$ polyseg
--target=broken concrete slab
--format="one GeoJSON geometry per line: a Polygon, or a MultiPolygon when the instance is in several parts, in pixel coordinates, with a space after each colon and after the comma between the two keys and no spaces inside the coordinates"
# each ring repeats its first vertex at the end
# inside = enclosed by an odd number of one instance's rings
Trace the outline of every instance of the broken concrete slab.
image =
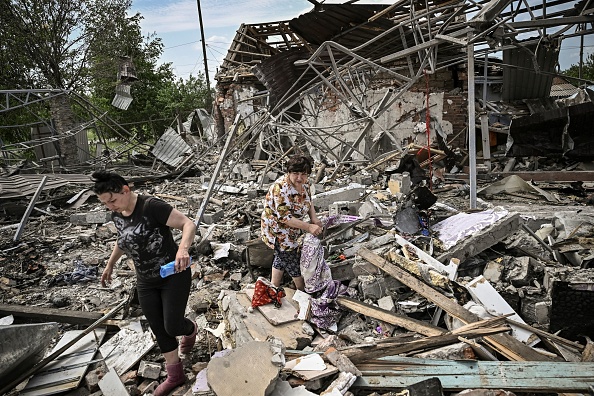
{"type": "Polygon", "coordinates": [[[87,224],[103,224],[107,223],[111,221],[111,212],[107,211],[94,211],[96,212],[91,212],[79,214],[73,214],[69,217],[71,223],[76,225],[87,224]]]}
{"type": "Polygon", "coordinates": [[[454,258],[458,259],[462,263],[467,259],[489,248],[504,239],[518,229],[520,223],[519,214],[506,211],[488,211],[484,212],[465,214],[457,214],[436,224],[433,229],[440,234],[440,239],[445,238],[448,242],[446,245],[447,250],[438,256],[437,260],[443,263],[447,263],[450,259],[454,258]]]}
{"type": "Polygon", "coordinates": [[[252,396],[269,395],[274,389],[280,370],[278,366],[272,363],[274,353],[268,342],[250,341],[235,349],[225,356],[211,360],[207,367],[207,376],[208,384],[217,396],[235,396],[239,395],[252,396]]]}
{"type": "Polygon", "coordinates": [[[233,343],[236,347],[250,341],[265,341],[271,335],[273,335],[281,340],[287,349],[302,349],[311,344],[313,337],[313,331],[307,322],[300,321],[294,321],[274,326],[257,309],[250,313],[251,302],[245,293],[237,292],[229,290],[223,290],[220,299],[220,304],[222,311],[231,333],[233,343]],[[303,327],[308,327],[307,332],[303,327]]]}
{"type": "Polygon", "coordinates": [[[364,194],[365,190],[365,186],[351,182],[348,186],[332,190],[317,194],[312,197],[313,202],[316,208],[324,208],[328,207],[335,202],[348,201],[356,201],[364,194]]]}

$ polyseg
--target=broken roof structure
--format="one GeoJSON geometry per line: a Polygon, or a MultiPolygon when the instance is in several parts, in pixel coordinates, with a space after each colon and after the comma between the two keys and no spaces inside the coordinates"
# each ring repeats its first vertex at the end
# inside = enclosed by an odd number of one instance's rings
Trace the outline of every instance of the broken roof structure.
{"type": "MultiPolygon", "coordinates": [[[[549,133],[543,138],[556,148],[555,154],[571,156],[576,154],[573,142],[585,139],[565,130],[570,112],[576,112],[586,118],[570,125],[573,130],[581,130],[594,110],[589,92],[582,99],[582,110],[573,110],[569,104],[556,104],[550,97],[553,79],[557,74],[559,52],[563,39],[592,34],[592,10],[587,1],[559,1],[553,2],[494,0],[489,2],[443,1],[412,2],[399,0],[390,5],[361,5],[356,2],[341,4],[316,4],[311,11],[291,20],[240,26],[227,55],[215,77],[218,82],[217,120],[221,128],[229,126],[236,114],[242,114],[253,134],[261,134],[260,141],[267,155],[280,155],[293,145],[297,145],[318,159],[338,163],[337,170],[346,163],[358,160],[371,160],[391,150],[402,150],[410,141],[428,147],[440,138],[461,147],[469,142],[471,185],[474,197],[476,165],[475,122],[467,124],[464,119],[475,119],[480,131],[483,158],[488,167],[490,161],[489,132],[509,134],[511,121],[524,116],[547,113],[550,109],[561,107],[556,137],[549,133]],[[508,114],[486,95],[492,82],[487,75],[490,54],[499,54],[502,60],[496,65],[502,72],[499,100],[506,102],[539,100],[543,106],[508,114]],[[483,91],[482,97],[475,97],[475,89],[483,91]],[[474,77],[482,76],[481,88],[474,77]]],[[[593,153],[586,149],[579,152],[590,157],[593,153]]],[[[553,154],[546,148],[540,155],[553,154]]],[[[520,155],[511,149],[509,156],[520,155]]]]}

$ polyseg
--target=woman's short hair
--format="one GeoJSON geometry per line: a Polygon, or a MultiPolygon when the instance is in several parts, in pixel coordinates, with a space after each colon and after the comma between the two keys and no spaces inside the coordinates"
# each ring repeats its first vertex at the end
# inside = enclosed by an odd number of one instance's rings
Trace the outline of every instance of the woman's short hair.
{"type": "Polygon", "coordinates": [[[123,187],[128,185],[128,183],[123,177],[116,173],[103,170],[99,170],[92,174],[92,179],[95,183],[93,190],[94,194],[100,195],[106,193],[119,193],[122,191],[123,187]]]}
{"type": "Polygon", "coordinates": [[[305,156],[299,155],[295,155],[290,158],[286,166],[287,172],[301,172],[309,174],[312,169],[312,162],[310,158],[305,156]]]}

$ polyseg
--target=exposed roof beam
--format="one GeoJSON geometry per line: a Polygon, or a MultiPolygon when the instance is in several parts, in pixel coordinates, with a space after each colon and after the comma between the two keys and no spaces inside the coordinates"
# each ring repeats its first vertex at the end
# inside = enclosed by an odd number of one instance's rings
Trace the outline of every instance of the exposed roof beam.
{"type": "Polygon", "coordinates": [[[585,23],[594,23],[594,15],[586,15],[584,16],[580,16],[561,18],[530,20],[532,21],[512,22],[505,24],[515,29],[526,28],[532,28],[545,27],[576,24],[585,23]]]}

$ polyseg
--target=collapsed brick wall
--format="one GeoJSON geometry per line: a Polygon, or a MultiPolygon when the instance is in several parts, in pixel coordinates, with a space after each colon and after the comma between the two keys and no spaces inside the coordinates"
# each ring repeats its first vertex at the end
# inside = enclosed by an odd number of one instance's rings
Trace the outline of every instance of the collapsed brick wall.
{"type": "Polygon", "coordinates": [[[443,107],[443,120],[451,123],[453,128],[453,139],[449,142],[452,147],[466,148],[466,133],[459,133],[467,127],[468,103],[466,93],[456,94],[445,93],[443,107]]]}
{"type": "MultiPolygon", "coordinates": [[[[461,132],[466,128],[467,118],[467,92],[460,92],[460,87],[463,83],[464,73],[454,69],[444,69],[423,77],[410,87],[409,92],[427,93],[427,82],[429,87],[429,92],[444,92],[443,114],[442,119],[452,124],[453,140],[448,142],[453,147],[466,148],[466,134],[461,132]]],[[[250,87],[256,87],[259,83],[251,81],[249,82],[233,83],[217,86],[217,95],[215,105],[215,125],[220,134],[229,130],[235,118],[237,110],[236,92],[244,91],[250,87]]],[[[398,85],[392,76],[383,73],[377,73],[369,87],[378,90],[398,85]]],[[[321,104],[325,110],[336,110],[338,103],[338,98],[331,95],[321,104]]]]}
{"type": "Polygon", "coordinates": [[[228,85],[217,85],[217,91],[214,105],[217,110],[215,120],[215,127],[217,131],[228,131],[234,120],[236,113],[236,107],[228,104],[234,104],[234,97],[233,93],[237,86],[236,84],[232,84],[228,85]]]}

